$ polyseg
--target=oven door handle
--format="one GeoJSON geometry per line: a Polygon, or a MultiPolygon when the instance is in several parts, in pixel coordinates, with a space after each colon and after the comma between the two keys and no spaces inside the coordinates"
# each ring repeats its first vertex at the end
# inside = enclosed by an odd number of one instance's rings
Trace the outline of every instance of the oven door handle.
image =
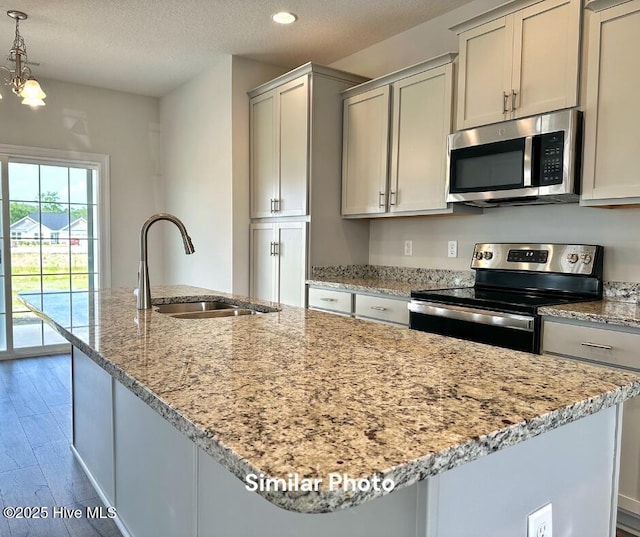
{"type": "Polygon", "coordinates": [[[409,311],[415,313],[449,318],[452,319],[477,323],[532,332],[534,331],[535,318],[530,316],[466,307],[416,300],[410,300],[408,307],[409,311]]]}

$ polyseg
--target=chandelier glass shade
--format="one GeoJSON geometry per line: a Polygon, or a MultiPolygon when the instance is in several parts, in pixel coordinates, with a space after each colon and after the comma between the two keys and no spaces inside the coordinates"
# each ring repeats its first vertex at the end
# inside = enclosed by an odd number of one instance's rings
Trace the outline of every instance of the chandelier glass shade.
{"type": "MultiPolygon", "coordinates": [[[[5,85],[9,86],[14,93],[22,98],[22,104],[34,107],[40,107],[45,105],[44,99],[46,95],[37,80],[33,77],[28,59],[26,47],[24,40],[19,31],[19,24],[21,20],[27,19],[27,15],[22,12],[14,10],[8,10],[7,15],[15,20],[15,37],[11,48],[9,51],[8,59],[10,63],[9,67],[4,66],[0,66],[0,68],[7,73],[5,80],[5,85]]],[[[2,96],[0,93],[0,100],[2,96]]]]}

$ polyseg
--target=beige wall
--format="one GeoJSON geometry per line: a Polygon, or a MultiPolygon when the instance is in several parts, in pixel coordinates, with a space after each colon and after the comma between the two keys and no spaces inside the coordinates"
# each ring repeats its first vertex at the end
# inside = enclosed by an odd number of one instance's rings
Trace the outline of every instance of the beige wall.
{"type": "MultiPolygon", "coordinates": [[[[370,226],[370,263],[375,264],[433,268],[468,269],[474,242],[518,241],[595,243],[605,245],[605,280],[640,282],[640,244],[637,231],[640,227],[640,208],[611,210],[586,208],[573,204],[557,206],[536,206],[488,209],[482,215],[447,217],[415,217],[372,220],[370,226]],[[450,239],[459,241],[458,259],[447,258],[447,243],[450,239]],[[403,256],[404,240],[413,240],[413,256],[403,256]]],[[[374,77],[393,71],[447,51],[458,51],[457,37],[447,29],[454,24],[503,2],[502,1],[477,0],[444,16],[414,28],[336,62],[331,66],[374,77]]]]}
{"type": "MultiPolygon", "coordinates": [[[[138,229],[147,216],[159,210],[163,204],[163,194],[159,179],[158,145],[159,121],[158,99],[64,82],[42,79],[41,83],[48,95],[44,109],[32,110],[25,106],[3,86],[2,90],[3,98],[0,102],[0,144],[108,154],[110,158],[111,213],[110,218],[112,286],[135,286],[138,262],[138,229]]],[[[152,274],[161,280],[162,273],[160,244],[153,245],[153,238],[150,245],[152,274]]]]}
{"type": "Polygon", "coordinates": [[[165,229],[165,283],[198,285],[226,292],[248,293],[249,214],[248,161],[248,98],[246,94],[249,89],[280,74],[283,69],[225,55],[204,73],[160,99],[160,114],[162,126],[162,144],[163,180],[166,210],[183,220],[193,240],[196,253],[186,257],[176,230],[165,229]]]}

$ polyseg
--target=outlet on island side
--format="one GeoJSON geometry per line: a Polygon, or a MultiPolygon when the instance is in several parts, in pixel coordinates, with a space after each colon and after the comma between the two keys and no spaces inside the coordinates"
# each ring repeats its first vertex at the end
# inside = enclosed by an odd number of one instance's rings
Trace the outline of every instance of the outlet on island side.
{"type": "Polygon", "coordinates": [[[407,256],[412,256],[413,241],[411,240],[405,240],[404,243],[404,255],[407,256]]]}
{"type": "Polygon", "coordinates": [[[452,241],[448,241],[448,257],[453,258],[457,258],[458,246],[458,242],[455,240],[450,240],[452,241]]]}
{"type": "Polygon", "coordinates": [[[527,516],[527,537],[553,537],[552,532],[552,504],[548,503],[527,516]]]}

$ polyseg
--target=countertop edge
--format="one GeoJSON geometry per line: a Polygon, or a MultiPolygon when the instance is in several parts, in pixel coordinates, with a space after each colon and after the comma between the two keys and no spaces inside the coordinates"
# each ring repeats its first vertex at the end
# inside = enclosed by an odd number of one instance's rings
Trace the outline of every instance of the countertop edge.
{"type": "MultiPolygon", "coordinates": [[[[395,484],[395,490],[412,485],[424,479],[519,443],[617,404],[640,393],[640,380],[636,382],[572,404],[525,421],[508,425],[504,428],[423,457],[389,469],[376,476],[381,479],[390,478],[395,484]]],[[[107,359],[35,307],[23,300],[27,307],[130,391],[243,482],[248,473],[261,473],[245,459],[208,434],[138,381],[114,365],[107,359]]],[[[354,493],[323,490],[317,492],[285,491],[255,491],[260,495],[277,506],[289,511],[304,513],[326,513],[357,506],[367,501],[391,493],[371,486],[370,491],[354,493]]]]}

